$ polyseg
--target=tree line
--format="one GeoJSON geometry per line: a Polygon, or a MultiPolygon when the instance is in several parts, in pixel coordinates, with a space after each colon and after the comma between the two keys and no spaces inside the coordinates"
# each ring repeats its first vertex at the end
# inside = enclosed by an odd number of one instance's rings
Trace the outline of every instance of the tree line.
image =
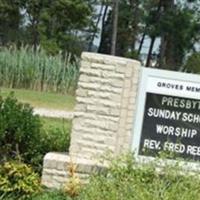
{"type": "Polygon", "coordinates": [[[185,64],[187,59],[191,54],[194,58],[198,57],[198,45],[200,37],[200,0],[0,0],[0,46],[7,46],[14,44],[18,46],[25,44],[32,45],[36,50],[38,46],[42,47],[50,54],[55,54],[60,51],[65,52],[69,52],[78,55],[84,50],[120,56],[124,57],[140,59],[147,37],[150,42],[147,48],[147,56],[145,65],[149,67],[153,65],[159,68],[166,68],[172,70],[183,70],[198,71],[193,66],[194,61],[190,58],[193,62],[188,65],[185,64]],[[100,35],[100,41],[98,46],[94,45],[95,38],[100,35]],[[159,40],[159,45],[155,54],[155,41],[159,40]]]}

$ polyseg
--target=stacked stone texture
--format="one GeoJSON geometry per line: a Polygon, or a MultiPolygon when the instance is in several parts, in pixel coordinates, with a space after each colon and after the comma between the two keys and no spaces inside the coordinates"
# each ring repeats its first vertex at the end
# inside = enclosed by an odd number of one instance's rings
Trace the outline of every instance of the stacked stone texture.
{"type": "Polygon", "coordinates": [[[75,110],[75,117],[73,121],[73,125],[70,151],[70,155],[78,157],[92,159],[105,154],[105,152],[110,151],[117,154],[125,150],[129,150],[131,143],[133,123],[135,111],[135,100],[137,92],[140,67],[140,63],[138,61],[105,55],[90,53],[83,53],[78,86],[76,97],[77,102],[75,110]]]}
{"type": "Polygon", "coordinates": [[[133,123],[135,115],[136,103],[136,99],[140,69],[140,63],[134,60],[92,53],[83,53],[80,71],[80,76],[76,96],[76,100],[75,115],[73,121],[69,154],[53,153],[49,153],[45,156],[42,177],[42,184],[51,188],[61,188],[66,182],[69,177],[67,169],[71,161],[77,166],[77,173],[80,178],[83,179],[87,178],[91,171],[92,171],[106,166],[101,163],[97,163],[102,155],[105,155],[106,152],[111,151],[115,155],[131,149],[131,145],[133,132],[133,123]]]}

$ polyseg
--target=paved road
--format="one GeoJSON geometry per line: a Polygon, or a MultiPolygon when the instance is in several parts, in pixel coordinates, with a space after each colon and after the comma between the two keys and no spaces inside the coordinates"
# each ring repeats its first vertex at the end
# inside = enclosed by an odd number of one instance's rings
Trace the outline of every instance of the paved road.
{"type": "Polygon", "coordinates": [[[74,115],[74,112],[68,111],[56,110],[52,109],[40,108],[34,108],[34,114],[38,114],[38,115],[47,117],[60,118],[73,119],[74,115]]]}

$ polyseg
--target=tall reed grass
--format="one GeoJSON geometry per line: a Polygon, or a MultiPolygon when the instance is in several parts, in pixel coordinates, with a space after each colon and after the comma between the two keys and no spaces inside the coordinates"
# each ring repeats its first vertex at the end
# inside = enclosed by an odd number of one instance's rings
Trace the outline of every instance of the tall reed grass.
{"type": "Polygon", "coordinates": [[[62,52],[54,56],[47,55],[45,51],[39,47],[34,52],[34,49],[28,46],[23,46],[19,49],[14,46],[8,48],[4,47],[0,48],[0,86],[11,88],[22,88],[35,90],[46,91],[58,92],[63,93],[73,93],[76,87],[77,81],[79,74],[79,62],[78,58],[73,58],[72,62],[72,54],[66,54],[63,59],[62,52]]]}

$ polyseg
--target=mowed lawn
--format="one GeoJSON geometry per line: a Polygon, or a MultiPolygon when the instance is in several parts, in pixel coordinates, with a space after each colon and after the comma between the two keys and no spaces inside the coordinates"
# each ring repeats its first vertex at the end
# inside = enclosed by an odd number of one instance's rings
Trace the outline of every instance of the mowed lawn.
{"type": "Polygon", "coordinates": [[[0,96],[6,97],[8,95],[12,92],[14,92],[15,97],[20,101],[24,103],[29,103],[31,106],[41,108],[54,109],[70,111],[73,110],[75,103],[75,97],[71,95],[65,95],[49,92],[42,92],[29,90],[21,89],[16,89],[0,88],[0,96]]]}
{"type": "Polygon", "coordinates": [[[41,122],[42,120],[43,127],[45,130],[49,130],[53,128],[65,130],[69,132],[71,132],[71,124],[72,126],[71,120],[66,119],[56,118],[41,117],[41,122]]]}

